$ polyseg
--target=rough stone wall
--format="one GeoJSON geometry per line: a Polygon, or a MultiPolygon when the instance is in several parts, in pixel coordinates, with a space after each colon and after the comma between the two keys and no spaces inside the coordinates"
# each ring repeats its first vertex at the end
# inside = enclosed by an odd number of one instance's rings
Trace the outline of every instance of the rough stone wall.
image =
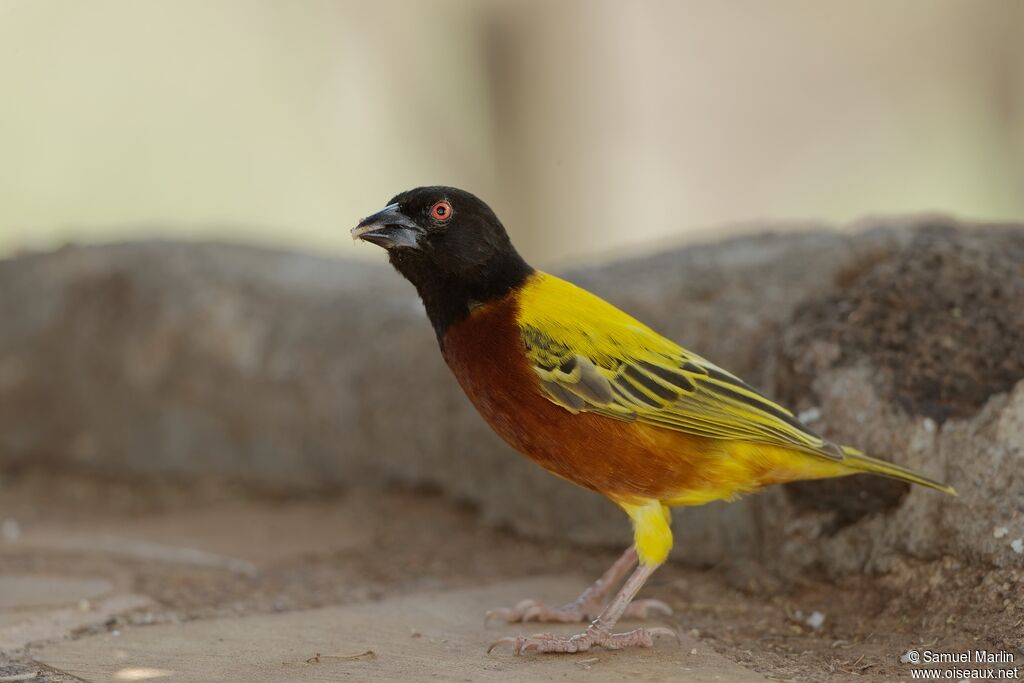
{"type": "MultiPolygon", "coordinates": [[[[630,533],[624,516],[611,503],[542,472],[497,439],[468,404],[440,359],[431,331],[412,288],[386,267],[226,245],[147,243],[64,250],[0,261],[0,466],[78,467],[143,476],[216,477],[293,494],[397,481],[434,487],[477,506],[486,519],[528,534],[594,543],[625,544],[630,533]]],[[[926,219],[864,223],[852,231],[762,235],[662,252],[656,255],[571,271],[567,276],[801,411],[824,434],[950,482],[961,492],[957,498],[864,476],[778,487],[737,502],[676,511],[676,557],[699,563],[757,559],[766,564],[822,568],[834,572],[884,568],[894,557],[953,555],[972,561],[1024,564],[1024,493],[1024,226],[978,227],[926,219]]]]}

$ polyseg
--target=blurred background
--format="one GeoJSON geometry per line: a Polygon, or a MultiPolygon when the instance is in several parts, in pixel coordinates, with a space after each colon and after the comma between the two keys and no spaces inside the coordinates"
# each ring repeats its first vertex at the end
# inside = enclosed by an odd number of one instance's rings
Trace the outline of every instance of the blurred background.
{"type": "MultiPolygon", "coordinates": [[[[1024,93],[1024,0],[712,0],[611,2],[607,0],[0,0],[0,681],[273,680],[483,679],[509,670],[485,646],[521,625],[481,627],[483,611],[533,597],[561,605],[607,568],[631,537],[628,519],[606,499],[550,476],[500,442],[466,400],[443,362],[413,289],[386,266],[380,249],[350,241],[348,230],[399,191],[423,184],[457,184],[490,202],[529,261],[567,276],[793,407],[816,431],[956,485],[957,499],[859,477],[778,488],[736,502],[676,511],[674,555],[644,591],[671,604],[686,660],[661,645],[643,662],[704,679],[761,680],[753,671],[728,676],[737,661],[780,680],[886,683],[907,677],[899,655],[918,642],[952,653],[978,648],[1022,653],[1020,597],[1024,592],[1024,93]],[[754,232],[778,232],[673,250],[664,247],[754,232]]],[[[606,658],[593,673],[566,662],[563,680],[635,679],[637,659],[606,658]]]]}
{"type": "Polygon", "coordinates": [[[0,254],[78,243],[157,237],[254,242],[376,259],[379,252],[350,245],[346,229],[399,191],[421,184],[452,184],[468,188],[492,203],[529,259],[539,263],[575,261],[740,229],[749,221],[821,219],[838,223],[873,213],[939,211],[975,219],[1015,219],[1024,214],[1024,4],[1016,0],[909,0],[736,2],[460,1],[400,2],[236,0],[65,1],[1,0],[0,22],[0,254]]]}

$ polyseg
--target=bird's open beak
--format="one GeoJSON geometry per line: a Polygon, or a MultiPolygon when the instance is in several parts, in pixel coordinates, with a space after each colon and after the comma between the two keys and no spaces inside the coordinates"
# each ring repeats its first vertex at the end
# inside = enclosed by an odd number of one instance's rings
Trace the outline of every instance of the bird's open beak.
{"type": "Polygon", "coordinates": [[[422,233],[422,229],[413,221],[401,212],[397,203],[388,206],[376,213],[363,219],[351,232],[353,240],[363,240],[388,249],[399,247],[418,248],[417,238],[422,233]]]}

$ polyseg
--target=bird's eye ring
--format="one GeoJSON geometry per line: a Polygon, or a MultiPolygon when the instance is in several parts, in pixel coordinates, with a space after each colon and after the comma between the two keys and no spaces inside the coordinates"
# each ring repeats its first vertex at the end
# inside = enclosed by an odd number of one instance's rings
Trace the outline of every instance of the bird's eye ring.
{"type": "Polygon", "coordinates": [[[451,204],[447,200],[442,200],[435,203],[430,210],[430,217],[434,220],[440,222],[446,222],[451,219],[453,212],[451,204]]]}

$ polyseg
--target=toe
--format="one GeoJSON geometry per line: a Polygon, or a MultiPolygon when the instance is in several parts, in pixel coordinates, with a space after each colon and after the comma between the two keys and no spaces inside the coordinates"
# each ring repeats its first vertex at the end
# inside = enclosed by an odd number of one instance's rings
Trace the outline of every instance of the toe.
{"type": "Polygon", "coordinates": [[[666,616],[671,615],[673,611],[670,606],[660,600],[648,599],[634,601],[628,606],[624,614],[624,618],[641,619],[646,619],[653,615],[661,615],[666,616]]]}
{"type": "Polygon", "coordinates": [[[612,638],[613,643],[612,647],[622,648],[623,647],[642,647],[649,648],[654,646],[655,638],[663,636],[670,636],[676,639],[677,643],[681,642],[677,633],[672,629],[660,627],[655,627],[651,628],[642,628],[629,632],[621,634],[616,634],[612,638]]]}
{"type": "Polygon", "coordinates": [[[521,616],[521,621],[524,623],[532,621],[540,621],[543,614],[548,611],[543,605],[535,604],[524,611],[521,616]]]}
{"type": "Polygon", "coordinates": [[[524,615],[529,611],[535,608],[543,606],[537,601],[532,599],[525,599],[516,604],[514,608],[498,608],[490,610],[486,612],[484,621],[485,627],[493,619],[497,619],[509,623],[514,623],[524,620],[524,615]]]}
{"type": "Polygon", "coordinates": [[[506,637],[495,641],[488,649],[488,653],[505,644],[511,645],[513,655],[522,655],[532,650],[541,653],[574,653],[588,650],[592,643],[591,638],[586,634],[569,637],[558,636],[548,633],[541,633],[528,636],[506,637]]]}
{"type": "Polygon", "coordinates": [[[677,631],[673,629],[661,627],[654,627],[645,629],[647,633],[652,639],[663,636],[667,637],[671,637],[676,640],[677,644],[681,644],[681,639],[677,631]]]}
{"type": "Polygon", "coordinates": [[[523,623],[530,621],[569,623],[582,621],[585,618],[583,612],[570,606],[561,608],[549,608],[541,604],[535,604],[524,612],[522,616],[523,623]]]}
{"type": "Polygon", "coordinates": [[[507,623],[528,622],[532,621],[562,623],[574,623],[595,618],[601,609],[593,610],[587,606],[574,603],[558,608],[550,608],[537,600],[530,599],[522,601],[512,608],[498,608],[488,611],[485,615],[484,624],[488,624],[493,620],[499,620],[507,623]]]}

